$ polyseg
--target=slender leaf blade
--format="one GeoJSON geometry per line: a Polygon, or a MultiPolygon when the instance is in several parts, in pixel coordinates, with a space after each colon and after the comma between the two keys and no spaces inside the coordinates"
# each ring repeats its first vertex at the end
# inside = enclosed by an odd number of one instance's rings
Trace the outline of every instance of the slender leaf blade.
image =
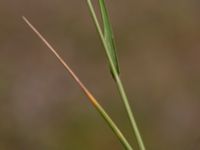
{"type": "MultiPolygon", "coordinates": [[[[118,60],[117,56],[115,43],[112,28],[109,17],[105,2],[104,0],[99,0],[100,8],[103,22],[104,32],[104,38],[108,47],[108,53],[112,59],[112,61],[118,74],[118,76],[120,72],[118,60]]],[[[111,68],[111,72],[114,77],[114,72],[112,71],[113,69],[111,68]]]]}

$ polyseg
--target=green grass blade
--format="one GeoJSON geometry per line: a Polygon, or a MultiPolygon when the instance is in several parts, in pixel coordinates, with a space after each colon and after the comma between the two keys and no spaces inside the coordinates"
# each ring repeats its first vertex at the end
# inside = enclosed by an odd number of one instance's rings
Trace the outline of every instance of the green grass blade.
{"type": "MultiPolygon", "coordinates": [[[[104,38],[108,47],[108,52],[110,56],[111,57],[116,70],[118,74],[118,76],[120,72],[118,60],[116,52],[116,48],[115,44],[114,37],[112,30],[112,27],[110,22],[108,13],[105,2],[104,0],[99,0],[99,3],[102,17],[104,30],[104,38]]],[[[113,73],[114,74],[111,68],[111,72],[114,77],[113,73]]]]}
{"type": "Polygon", "coordinates": [[[90,11],[95,24],[98,32],[99,32],[100,37],[106,52],[110,65],[112,75],[115,80],[120,94],[126,109],[133,131],[135,134],[137,141],[139,145],[140,150],[146,150],[142,137],[139,130],[135,119],[130,106],[128,98],[125,91],[121,80],[119,74],[119,67],[116,52],[114,41],[113,34],[111,26],[109,19],[108,13],[105,5],[105,1],[103,0],[99,0],[100,7],[103,20],[104,30],[104,35],[102,32],[101,28],[94,10],[94,8],[91,2],[91,0],[87,0],[90,11]]]}
{"type": "MultiPolygon", "coordinates": [[[[57,50],[53,48],[53,47],[33,25],[29,22],[27,18],[23,16],[24,17],[22,17],[25,22],[32,30],[42,41],[51,51],[57,58],[69,73],[78,84],[88,98],[89,100],[101,115],[105,120],[111,128],[112,130],[118,138],[119,140],[126,150],[133,150],[132,146],[129,143],[122,133],[118,127],[107,113],[97,100],[87,88],[81,81],[78,77],[68,65],[57,52],[57,50]]],[[[89,3],[90,5],[90,1],[88,1],[89,3]]]]}

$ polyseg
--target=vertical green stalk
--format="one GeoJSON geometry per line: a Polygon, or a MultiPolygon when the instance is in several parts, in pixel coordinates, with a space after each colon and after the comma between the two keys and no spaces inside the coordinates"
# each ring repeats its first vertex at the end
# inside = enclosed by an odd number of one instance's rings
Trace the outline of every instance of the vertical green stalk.
{"type": "Polygon", "coordinates": [[[118,89],[120,93],[122,99],[124,103],[128,116],[131,123],[132,128],[135,134],[138,144],[140,148],[140,150],[146,150],[145,146],[143,141],[138,127],[134,116],[131,109],[129,102],[129,101],[126,94],[121,80],[119,76],[117,76],[119,75],[115,76],[118,89]]]}
{"type": "MultiPolygon", "coordinates": [[[[124,104],[126,110],[132,127],[133,131],[135,134],[140,150],[146,150],[145,146],[140,133],[135,119],[130,106],[128,99],[126,94],[121,80],[117,69],[115,63],[110,54],[110,49],[108,42],[106,42],[105,38],[102,31],[96,15],[94,9],[93,4],[92,6],[91,0],[87,0],[88,5],[93,19],[95,23],[97,30],[99,34],[104,47],[109,61],[111,67],[112,73],[116,82],[118,89],[124,104]]],[[[102,3],[104,2],[102,1],[101,1],[102,3]]]]}

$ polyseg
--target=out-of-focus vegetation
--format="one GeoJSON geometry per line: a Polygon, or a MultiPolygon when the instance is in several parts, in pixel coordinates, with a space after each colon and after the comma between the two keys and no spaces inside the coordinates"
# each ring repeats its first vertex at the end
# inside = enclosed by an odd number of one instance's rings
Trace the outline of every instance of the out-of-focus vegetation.
{"type": "MultiPolygon", "coordinates": [[[[128,137],[133,136],[129,134],[130,129],[126,115],[118,94],[115,94],[115,87],[110,78],[109,70],[106,65],[105,55],[88,12],[86,1],[42,0],[24,0],[14,1],[0,0],[0,122],[0,150],[21,150],[25,149],[34,150],[83,150],[122,149],[118,141],[81,92],[78,87],[55,58],[28,28],[21,19],[22,14],[27,16],[32,22],[59,51],[59,52],[77,73],[86,85],[92,90],[94,94],[106,108],[128,137]]],[[[200,121],[199,117],[200,111],[200,8],[200,2],[196,0],[157,1],[149,0],[136,1],[130,0],[123,1],[117,0],[107,2],[112,18],[121,68],[121,75],[123,79],[146,144],[148,150],[198,150],[200,146],[200,121]]]]}

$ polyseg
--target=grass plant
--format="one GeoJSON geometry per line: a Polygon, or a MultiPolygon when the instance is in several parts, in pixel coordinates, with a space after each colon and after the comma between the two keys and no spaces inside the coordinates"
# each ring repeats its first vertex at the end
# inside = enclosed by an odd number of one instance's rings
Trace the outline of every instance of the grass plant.
{"type": "Polygon", "coordinates": [[[108,12],[104,0],[99,0],[99,3],[102,17],[104,33],[103,33],[98,20],[93,6],[91,0],[87,0],[88,5],[93,19],[95,24],[101,40],[107,55],[108,60],[110,65],[112,75],[118,88],[120,94],[122,99],[129,118],[132,128],[137,140],[140,150],[146,150],[142,137],[140,133],[134,116],[131,109],[129,101],[123,86],[120,76],[120,71],[117,58],[116,52],[116,48],[113,34],[111,24],[110,24],[108,12]]]}
{"type": "MultiPolygon", "coordinates": [[[[113,78],[117,86],[119,92],[122,99],[130,121],[132,128],[137,140],[140,150],[146,150],[144,144],[143,140],[138,128],[133,114],[126,94],[120,77],[120,71],[119,64],[116,52],[116,48],[113,34],[111,24],[110,22],[108,13],[105,2],[104,0],[99,0],[99,5],[101,13],[103,30],[102,30],[94,9],[93,5],[91,1],[92,0],[87,0],[87,3],[96,27],[107,56],[110,68],[110,71],[113,78]]],[[[32,30],[42,41],[51,51],[57,58],[69,73],[72,77],[78,84],[82,90],[96,109],[104,119],[110,127],[123,146],[126,150],[134,150],[133,148],[120,130],[105,110],[84,84],[81,81],[69,66],[62,58],[46,39],[41,34],[30,22],[26,17],[22,17],[25,22],[32,30]]]]}

